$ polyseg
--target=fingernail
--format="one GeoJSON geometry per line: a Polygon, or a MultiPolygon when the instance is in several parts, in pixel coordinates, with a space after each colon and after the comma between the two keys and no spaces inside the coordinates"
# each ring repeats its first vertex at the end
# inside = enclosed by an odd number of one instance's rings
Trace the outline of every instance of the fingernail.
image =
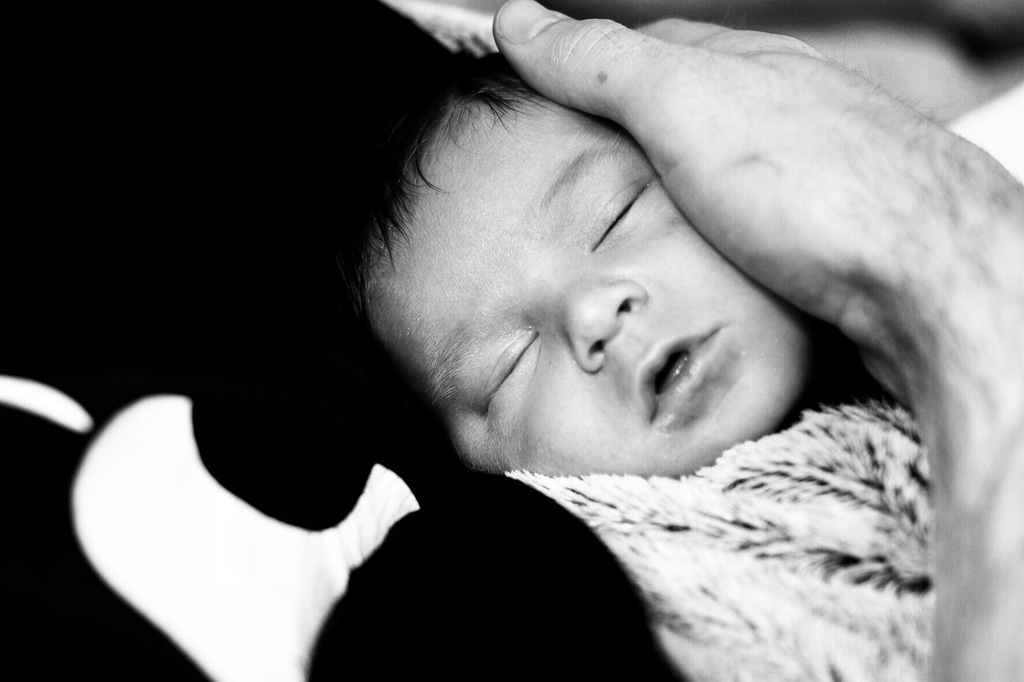
{"type": "Polygon", "coordinates": [[[521,43],[528,42],[547,26],[565,17],[565,15],[550,11],[532,0],[512,0],[501,7],[496,18],[495,23],[498,32],[508,41],[514,43],[521,43]]]}

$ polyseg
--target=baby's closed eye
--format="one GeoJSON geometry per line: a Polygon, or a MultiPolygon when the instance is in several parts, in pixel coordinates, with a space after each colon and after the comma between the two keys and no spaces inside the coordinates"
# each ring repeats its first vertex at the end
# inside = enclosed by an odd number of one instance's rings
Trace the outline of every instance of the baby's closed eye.
{"type": "Polygon", "coordinates": [[[633,189],[627,196],[626,202],[618,211],[615,216],[590,250],[594,251],[598,250],[601,246],[610,236],[615,228],[622,223],[633,207],[640,198],[652,183],[648,182],[637,189],[633,189]]]}
{"type": "Polygon", "coordinates": [[[485,413],[489,412],[498,395],[523,364],[524,356],[538,338],[537,332],[532,329],[526,329],[516,336],[515,340],[501,352],[491,374],[486,391],[487,398],[485,409],[485,413]]]}

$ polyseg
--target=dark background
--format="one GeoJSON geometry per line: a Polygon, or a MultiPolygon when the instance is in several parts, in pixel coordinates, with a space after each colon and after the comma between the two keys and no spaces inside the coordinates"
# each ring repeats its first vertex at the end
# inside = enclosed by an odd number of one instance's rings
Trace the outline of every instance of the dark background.
{"type": "MultiPolygon", "coordinates": [[[[374,461],[390,466],[410,484],[423,509],[397,525],[384,548],[352,576],[349,592],[332,614],[313,667],[318,680],[339,675],[457,679],[633,673],[650,680],[664,674],[645,629],[639,605],[610,555],[581,525],[546,499],[506,480],[471,475],[459,468],[442,434],[352,346],[352,322],[344,314],[333,256],[340,233],[360,212],[361,172],[370,162],[367,132],[400,100],[443,70],[448,56],[416,29],[370,0],[329,12],[153,8],[114,12],[90,8],[9,15],[6,30],[16,36],[5,101],[5,216],[0,236],[0,374],[28,377],[61,389],[87,408],[99,428],[115,412],[145,394],[180,393],[193,398],[195,432],[205,464],[225,487],[274,518],[312,529],[333,526],[349,512],[374,461]]],[[[0,405],[0,450],[5,466],[1,514],[6,532],[1,595],[9,639],[5,664],[24,679],[199,680],[203,677],[174,646],[104,586],[80,553],[71,528],[68,492],[89,438],[0,405]]]]}

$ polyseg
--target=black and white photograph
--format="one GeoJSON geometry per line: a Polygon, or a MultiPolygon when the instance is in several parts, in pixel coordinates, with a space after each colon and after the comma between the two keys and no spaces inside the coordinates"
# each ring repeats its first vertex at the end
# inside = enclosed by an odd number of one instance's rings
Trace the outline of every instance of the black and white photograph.
{"type": "Polygon", "coordinates": [[[1024,682],[1024,9],[1022,0],[355,0],[328,6],[203,5],[23,7],[9,14],[5,221],[0,242],[0,458],[5,463],[3,593],[13,680],[320,682],[347,680],[618,680],[668,682],[1024,682]]]}

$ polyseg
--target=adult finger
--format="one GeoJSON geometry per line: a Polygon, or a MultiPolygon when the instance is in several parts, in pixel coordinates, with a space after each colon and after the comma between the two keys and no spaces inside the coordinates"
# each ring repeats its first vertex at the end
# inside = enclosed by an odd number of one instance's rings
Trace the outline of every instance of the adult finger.
{"type": "Polygon", "coordinates": [[[730,29],[719,25],[674,18],[665,18],[637,28],[638,32],[666,42],[681,45],[687,45],[740,55],[751,56],[770,53],[784,53],[801,54],[824,60],[825,56],[818,50],[802,40],[789,36],[758,31],[730,29]]]}
{"type": "MultiPolygon", "coordinates": [[[[860,105],[860,93],[851,101],[841,87],[830,101],[828,91],[847,78],[787,39],[754,32],[738,32],[693,22],[680,21],[658,25],[651,32],[672,37],[670,43],[605,20],[576,21],[545,10],[530,0],[512,0],[501,8],[493,24],[499,48],[526,81],[545,96],[564,105],[611,119],[625,127],[645,150],[677,205],[709,240],[750,273],[771,286],[793,269],[777,268],[778,251],[791,261],[802,250],[812,252],[816,262],[837,258],[807,224],[839,224],[830,205],[836,182],[825,173],[808,174],[809,167],[848,162],[832,140],[836,121],[850,118],[845,112],[860,105]]],[[[808,281],[805,294],[814,296],[824,287],[808,281]]],[[[843,266],[818,269],[818,278],[843,266]]],[[[792,300],[802,292],[780,291],[792,300]]]]}
{"type": "MultiPolygon", "coordinates": [[[[630,99],[636,94],[627,75],[648,66],[666,72],[674,71],[678,65],[674,59],[666,65],[667,57],[653,58],[652,53],[661,53],[664,42],[643,37],[610,20],[575,21],[558,13],[550,12],[531,0],[513,0],[501,8],[495,18],[494,35],[500,49],[529,84],[546,96],[565,105],[618,120],[623,115],[630,99]]],[[[709,25],[694,23],[689,37],[677,31],[680,43],[707,37],[709,25]]]]}
{"type": "Polygon", "coordinates": [[[798,108],[800,103],[778,87],[780,65],[791,72],[825,67],[814,48],[789,37],[750,31],[733,31],[708,24],[678,20],[659,22],[639,33],[609,20],[578,21],[548,11],[531,0],[513,0],[502,7],[494,21],[495,38],[503,54],[530,85],[555,102],[614,120],[627,128],[647,152],[662,177],[672,177],[678,170],[687,179],[716,173],[717,169],[753,153],[749,131],[762,129],[776,110],[798,108]]]}
{"type": "Polygon", "coordinates": [[[629,113],[612,106],[636,101],[637,82],[629,76],[644,72],[646,81],[656,80],[659,74],[671,74],[675,77],[689,76],[697,82],[713,80],[717,71],[728,71],[728,61],[715,63],[714,69],[702,60],[709,50],[732,56],[746,56],[769,53],[822,57],[814,48],[792,37],[754,31],[738,31],[707,23],[676,19],[661,20],[635,31],[613,21],[596,19],[576,21],[563,14],[548,10],[531,0],[513,0],[504,4],[495,17],[494,34],[501,51],[532,86],[550,98],[572,107],[613,118],[629,113]]]}

